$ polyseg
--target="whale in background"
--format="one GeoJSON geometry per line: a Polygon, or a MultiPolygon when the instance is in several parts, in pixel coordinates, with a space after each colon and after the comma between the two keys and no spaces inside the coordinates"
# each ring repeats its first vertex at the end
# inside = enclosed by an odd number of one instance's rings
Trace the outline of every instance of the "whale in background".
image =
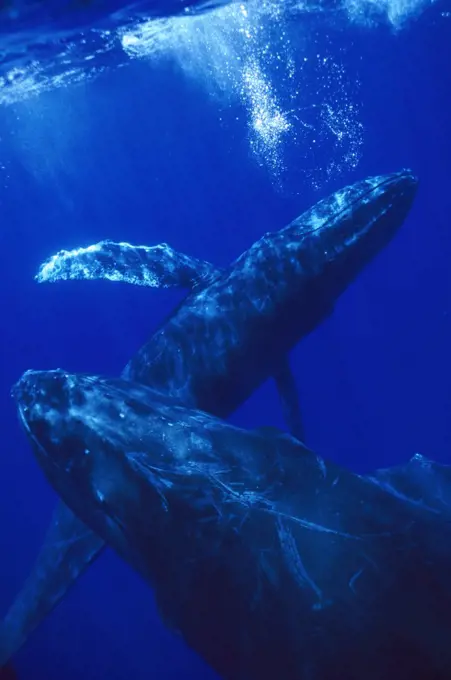
{"type": "Polygon", "coordinates": [[[451,676],[451,583],[450,468],[438,466],[419,458],[394,472],[392,482],[404,482],[404,493],[387,482],[387,471],[369,477],[357,475],[320,458],[293,437],[271,429],[245,431],[148,388],[125,381],[51,371],[26,373],[14,390],[21,419],[40,466],[65,503],[152,585],[164,620],[226,680],[381,680],[446,680],[451,676]],[[438,500],[433,479],[447,492],[438,500]]]}
{"type": "MultiPolygon", "coordinates": [[[[398,231],[410,209],[417,190],[417,180],[409,170],[369,178],[337,191],[308,210],[283,229],[266,234],[224,270],[174,250],[165,244],[139,247],[108,241],[72,251],[61,251],[40,266],[38,281],[56,281],[62,279],[104,278],[159,287],[178,286],[188,289],[186,297],[129,362],[122,376],[172,395],[188,406],[225,418],[241,405],[261,383],[273,375],[279,392],[287,424],[292,434],[303,440],[303,431],[295,380],[289,365],[289,351],[331,313],[338,297],[398,231]]],[[[33,571],[0,626],[0,667],[16,652],[42,618],[54,607],[88,564],[98,555],[104,544],[101,538],[89,530],[63,503],[59,503],[33,571]]]]}
{"type": "Polygon", "coordinates": [[[189,294],[134,356],[123,372],[123,377],[169,392],[189,405],[222,417],[230,416],[270,375],[275,377],[291,433],[303,439],[303,435],[294,380],[288,365],[288,354],[293,347],[332,313],[337,300],[363,269],[391,239],[402,224],[411,207],[417,188],[417,180],[409,170],[373,177],[346,187],[316,204],[283,229],[266,234],[223,271],[213,265],[175,251],[167,245],[141,246],[106,241],[83,248],[58,253],[41,265],[37,277],[39,282],[69,279],[105,279],[158,287],[178,286],[189,289],[189,294]]]}

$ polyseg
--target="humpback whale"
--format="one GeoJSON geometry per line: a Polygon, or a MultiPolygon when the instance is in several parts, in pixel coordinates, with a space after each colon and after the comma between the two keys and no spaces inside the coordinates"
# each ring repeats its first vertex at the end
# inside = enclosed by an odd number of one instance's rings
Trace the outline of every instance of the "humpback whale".
{"type": "Polygon", "coordinates": [[[417,680],[448,680],[451,675],[451,581],[450,468],[439,466],[417,456],[405,467],[360,477],[317,456],[294,437],[269,429],[245,431],[149,388],[123,380],[71,374],[60,371],[38,372],[27,371],[14,390],[20,417],[43,472],[68,506],[153,586],[163,619],[226,680],[417,680]]]}
{"type": "MultiPolygon", "coordinates": [[[[290,431],[299,438],[303,438],[295,382],[289,367],[288,352],[332,311],[336,300],[364,267],[392,238],[404,221],[416,193],[417,180],[409,170],[396,173],[373,177],[344,188],[318,203],[280,231],[265,234],[225,270],[173,250],[165,244],[139,247],[107,241],[74,251],[63,251],[53,256],[39,268],[38,281],[55,281],[59,279],[103,278],[145,284],[153,287],[178,286],[188,289],[187,296],[124,368],[123,377],[171,394],[188,406],[225,418],[241,405],[264,380],[274,375],[290,431]]],[[[64,504],[59,503],[33,572],[7,614],[0,630],[0,667],[18,649],[39,622],[57,603],[82,571],[100,552],[104,540],[88,530],[64,504]]]]}
{"type": "Polygon", "coordinates": [[[373,177],[344,188],[318,203],[280,231],[265,234],[224,271],[218,270],[213,265],[176,252],[165,244],[149,247],[106,241],[73,251],[63,251],[52,257],[41,266],[37,276],[39,281],[53,281],[68,278],[105,278],[153,286],[190,286],[190,293],[130,361],[121,376],[172,393],[188,405],[226,418],[241,405],[265,379],[274,375],[286,409],[288,424],[293,434],[302,438],[302,427],[296,401],[291,403],[295,393],[287,359],[289,351],[331,313],[338,298],[366,265],[391,239],[404,221],[416,193],[417,181],[409,170],[388,175],[373,177]]]}

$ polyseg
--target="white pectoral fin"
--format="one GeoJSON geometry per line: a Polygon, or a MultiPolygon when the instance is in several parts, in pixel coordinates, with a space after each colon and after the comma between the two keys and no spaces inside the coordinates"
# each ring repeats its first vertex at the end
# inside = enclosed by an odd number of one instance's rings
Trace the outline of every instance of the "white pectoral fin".
{"type": "Polygon", "coordinates": [[[52,256],[41,265],[35,278],[39,282],[53,282],[61,280],[86,280],[103,279],[156,288],[179,287],[191,289],[209,281],[221,272],[210,263],[197,259],[176,251],[166,244],[161,244],[154,246],[136,246],[123,242],[118,243],[106,240],[89,246],[72,250],[63,250],[52,256]]]}

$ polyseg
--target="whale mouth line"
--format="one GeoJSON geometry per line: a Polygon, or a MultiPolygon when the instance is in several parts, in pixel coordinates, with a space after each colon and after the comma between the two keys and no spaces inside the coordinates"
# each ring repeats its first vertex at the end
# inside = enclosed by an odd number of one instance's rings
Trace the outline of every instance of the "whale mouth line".
{"type": "Polygon", "coordinates": [[[416,182],[416,178],[412,172],[407,170],[397,172],[389,175],[384,176],[382,180],[370,188],[366,191],[359,197],[352,201],[351,205],[353,205],[375,191],[378,190],[391,183],[396,179],[410,179],[416,182]]]}
{"type": "Polygon", "coordinates": [[[31,430],[25,415],[26,406],[25,408],[22,404],[18,403],[17,407],[19,419],[27,435],[31,435],[31,430]]]}
{"type": "Polygon", "coordinates": [[[416,181],[416,179],[412,172],[408,171],[401,171],[401,172],[384,177],[381,181],[369,188],[364,192],[353,200],[348,206],[343,208],[335,215],[333,219],[339,217],[351,207],[355,206],[358,203],[370,195],[374,192],[379,190],[393,182],[394,179],[405,179],[409,178],[414,181],[416,181]]]}
{"type": "Polygon", "coordinates": [[[48,462],[50,461],[54,467],[58,467],[56,463],[52,456],[49,456],[44,446],[40,442],[33,432],[27,419],[25,413],[28,407],[21,405],[23,404],[17,403],[17,408],[19,419],[24,429],[26,435],[31,442],[32,445],[38,453],[44,459],[48,462]]]}
{"type": "Polygon", "coordinates": [[[385,186],[390,184],[395,179],[410,179],[416,183],[418,178],[410,171],[406,170],[386,176],[379,182],[370,187],[353,200],[346,206],[342,207],[338,212],[333,215],[331,215],[320,225],[314,226],[309,230],[305,230],[303,233],[304,236],[329,229],[331,224],[339,220],[341,216],[367,197],[373,193],[381,189],[385,186]]]}

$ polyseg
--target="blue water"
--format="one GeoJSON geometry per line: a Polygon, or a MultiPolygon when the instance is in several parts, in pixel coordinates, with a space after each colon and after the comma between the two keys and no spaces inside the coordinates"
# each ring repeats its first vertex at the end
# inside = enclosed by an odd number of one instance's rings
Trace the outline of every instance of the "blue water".
{"type": "MultiPolygon", "coordinates": [[[[249,24],[237,4],[207,13],[124,29],[110,49],[92,53],[87,65],[78,62],[76,78],[56,57],[62,45],[46,45],[40,64],[20,63],[20,73],[15,72],[13,51],[5,55],[0,93],[0,168],[1,376],[0,612],[4,613],[28,574],[46,530],[56,498],[38,468],[16,418],[9,389],[26,368],[54,368],[116,375],[183,294],[177,291],[136,288],[108,282],[71,282],[39,285],[33,280],[40,263],[52,253],[108,238],[152,245],[165,241],[174,248],[224,266],[264,233],[283,226],[321,197],[357,179],[410,166],[421,180],[412,212],[396,237],[340,299],[333,315],[293,352],[293,367],[298,382],[308,444],[322,455],[360,472],[404,462],[416,452],[446,463],[451,459],[451,279],[451,97],[448,79],[451,61],[451,20],[447,3],[399,5],[387,2],[374,13],[363,2],[337,11],[337,7],[292,9],[280,15],[249,9],[249,24]]],[[[156,612],[151,590],[109,550],[91,568],[13,660],[20,680],[214,678],[213,672],[162,624],[156,612]]],[[[232,419],[248,428],[264,423],[284,427],[274,386],[266,383],[232,419]]]]}

